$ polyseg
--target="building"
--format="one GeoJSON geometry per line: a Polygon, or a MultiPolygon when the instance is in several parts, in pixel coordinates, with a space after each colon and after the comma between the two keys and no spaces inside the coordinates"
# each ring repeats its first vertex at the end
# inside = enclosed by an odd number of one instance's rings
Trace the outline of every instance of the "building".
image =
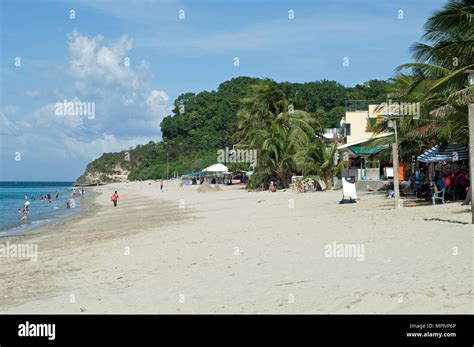
{"type": "MultiPolygon", "coordinates": [[[[353,176],[358,180],[379,180],[384,172],[381,169],[381,164],[376,155],[385,148],[383,145],[377,144],[375,140],[386,137],[393,136],[393,132],[375,132],[376,128],[377,122],[381,122],[384,115],[391,113],[393,107],[391,105],[379,104],[368,105],[368,110],[352,110],[346,112],[344,118],[341,122],[344,132],[343,143],[338,148],[339,159],[348,160],[348,168],[343,170],[343,177],[353,176]]],[[[386,170],[384,176],[390,176],[390,170],[388,170],[388,175],[386,170]]]]}

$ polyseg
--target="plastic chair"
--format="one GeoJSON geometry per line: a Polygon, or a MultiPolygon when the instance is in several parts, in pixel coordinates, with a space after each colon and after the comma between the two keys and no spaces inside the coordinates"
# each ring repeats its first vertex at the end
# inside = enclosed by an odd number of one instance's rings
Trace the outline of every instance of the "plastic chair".
{"type": "Polygon", "coordinates": [[[442,203],[445,204],[445,196],[446,188],[445,186],[442,190],[438,190],[436,184],[433,184],[433,188],[434,190],[432,196],[432,204],[434,205],[436,204],[436,200],[441,200],[442,203]]]}

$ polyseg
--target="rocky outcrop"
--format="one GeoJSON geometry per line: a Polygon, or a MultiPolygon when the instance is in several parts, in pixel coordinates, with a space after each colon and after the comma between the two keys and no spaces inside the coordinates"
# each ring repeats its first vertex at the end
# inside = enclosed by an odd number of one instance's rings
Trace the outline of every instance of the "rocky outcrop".
{"type": "Polygon", "coordinates": [[[106,171],[102,171],[98,170],[94,164],[96,162],[91,162],[93,163],[88,164],[84,173],[84,174],[77,178],[75,185],[78,186],[92,186],[115,182],[124,182],[128,180],[129,171],[123,168],[120,163],[116,163],[113,168],[106,171]]]}

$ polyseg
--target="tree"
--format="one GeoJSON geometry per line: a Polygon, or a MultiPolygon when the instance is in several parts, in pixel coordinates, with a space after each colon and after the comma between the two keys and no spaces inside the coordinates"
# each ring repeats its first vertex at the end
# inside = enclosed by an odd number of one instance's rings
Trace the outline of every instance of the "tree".
{"type": "Polygon", "coordinates": [[[295,156],[295,161],[298,167],[304,175],[315,175],[320,177],[324,181],[327,190],[332,190],[332,180],[334,176],[338,175],[346,164],[344,160],[336,164],[334,158],[334,157],[337,152],[338,143],[334,142],[328,146],[321,138],[318,138],[308,146],[302,148],[295,156]]]}
{"type": "Polygon", "coordinates": [[[285,97],[283,92],[274,81],[267,80],[251,87],[254,95],[243,100],[241,109],[238,114],[238,130],[235,137],[239,142],[257,150],[258,160],[254,172],[249,181],[249,186],[255,188],[265,181],[278,179],[284,187],[288,187],[292,172],[295,168],[294,154],[306,146],[314,135],[317,124],[315,120],[309,113],[299,110],[295,110],[285,97]]]}
{"type": "Polygon", "coordinates": [[[440,10],[434,13],[425,24],[425,33],[423,38],[426,42],[416,43],[412,48],[414,55],[415,62],[403,65],[397,68],[399,75],[395,78],[395,82],[405,87],[405,91],[399,90],[400,95],[419,100],[426,111],[426,118],[434,118],[435,124],[431,127],[424,127],[434,130],[434,134],[442,140],[453,140],[459,142],[467,142],[467,105],[474,100],[474,86],[467,86],[465,71],[474,68],[474,2],[470,0],[451,0],[440,10]],[[410,70],[410,74],[404,74],[403,70],[410,70]]]}

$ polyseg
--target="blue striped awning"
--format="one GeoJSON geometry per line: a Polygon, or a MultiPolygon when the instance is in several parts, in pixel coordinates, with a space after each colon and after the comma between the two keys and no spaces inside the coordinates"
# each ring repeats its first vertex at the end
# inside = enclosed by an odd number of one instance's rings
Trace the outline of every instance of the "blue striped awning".
{"type": "Polygon", "coordinates": [[[449,143],[445,144],[440,144],[436,145],[419,156],[417,157],[418,161],[429,163],[443,161],[457,161],[468,160],[469,156],[468,149],[466,146],[449,143]]]}

